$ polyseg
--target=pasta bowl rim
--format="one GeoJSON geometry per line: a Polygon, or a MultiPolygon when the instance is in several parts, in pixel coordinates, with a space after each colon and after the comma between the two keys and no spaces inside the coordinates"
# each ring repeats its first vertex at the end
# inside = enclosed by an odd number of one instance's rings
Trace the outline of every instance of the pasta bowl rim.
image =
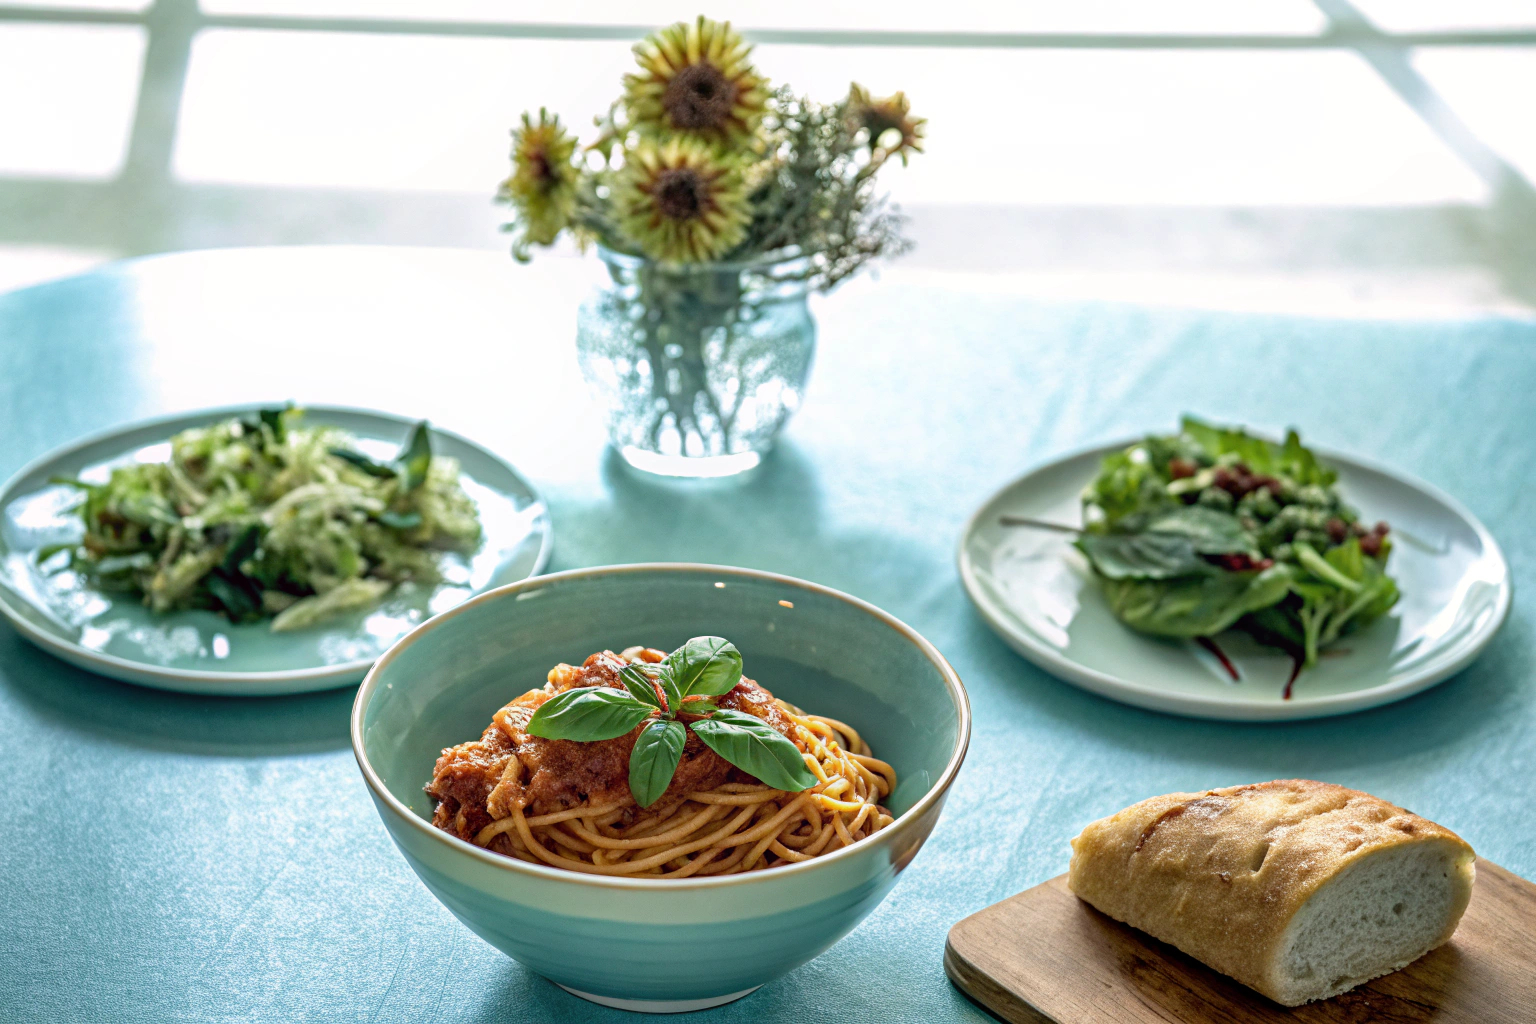
{"type": "Polygon", "coordinates": [[[971,712],[967,692],[958,674],[933,644],[904,622],[874,604],[830,587],[787,575],[747,568],[684,562],[649,562],[580,568],[531,577],[486,592],[429,619],[401,638],[375,662],[358,688],[351,715],[349,734],[356,762],[375,801],[409,824],[455,853],[517,876],[620,890],[670,892],[692,889],[710,889],[800,877],[852,858],[865,856],[892,843],[945,797],[968,752],[971,728],[971,712]],[[956,710],[957,736],[948,760],[929,790],[887,827],[842,849],[802,862],[739,875],[678,879],[604,876],[518,860],[486,850],[433,826],[388,790],[368,759],[363,738],[363,718],[383,673],[400,653],[455,616],[469,612],[472,608],[548,584],[583,578],[649,572],[732,576],[797,588],[841,601],[887,626],[916,648],[937,669],[956,710]]]}

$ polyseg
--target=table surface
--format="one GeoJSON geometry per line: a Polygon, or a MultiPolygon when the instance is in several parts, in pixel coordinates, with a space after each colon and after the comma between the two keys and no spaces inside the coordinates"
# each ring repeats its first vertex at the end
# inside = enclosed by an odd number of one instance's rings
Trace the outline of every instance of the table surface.
{"type": "MultiPolygon", "coordinates": [[[[1236,725],[1181,719],[1121,706],[1054,680],[1009,651],[968,605],[953,564],[966,516],[995,489],[1033,465],[1069,450],[1171,425],[1182,411],[1264,427],[1299,426],[1311,441],[1392,465],[1458,496],[1502,541],[1520,593],[1535,584],[1536,323],[1495,319],[1443,322],[1329,321],[1018,300],[977,278],[890,271],[817,301],[822,343],[806,403],[772,457],[749,480],[677,486],[636,479],[609,453],[574,366],[574,307],[592,279],[588,263],[554,259],[523,268],[489,254],[426,250],[284,249],[183,254],[136,261],[0,297],[0,476],[73,437],[153,414],[254,399],[358,404],[429,417],[510,457],[548,496],[556,533],[553,569],[653,559],[739,564],[813,579],[880,604],[931,639],[966,680],[975,713],[974,742],[936,832],[890,896],[860,927],[822,956],[739,1003],[697,1016],[711,1020],[973,1021],[991,1019],[947,983],[940,964],[946,931],[959,918],[1065,870],[1069,839],[1084,823],[1151,794],[1302,775],[1369,790],[1456,829],[1486,857],[1536,877],[1536,613],[1518,599],[1508,624],[1471,670],[1406,702],[1338,719],[1282,725],[1236,725]]],[[[0,626],[0,1018],[9,1021],[480,1021],[628,1019],[565,994],[473,936],[419,884],[376,820],[347,743],[352,689],[278,700],[185,697],[118,684],[65,666],[0,626]]]]}

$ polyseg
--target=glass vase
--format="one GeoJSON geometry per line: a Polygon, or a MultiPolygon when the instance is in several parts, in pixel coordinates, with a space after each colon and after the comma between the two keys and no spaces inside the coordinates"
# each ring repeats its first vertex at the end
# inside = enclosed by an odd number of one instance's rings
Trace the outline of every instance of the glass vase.
{"type": "Polygon", "coordinates": [[[813,358],[816,330],[807,305],[809,261],[790,250],[744,262],[685,265],[664,264],[598,247],[609,278],[582,306],[578,315],[577,350],[582,374],[605,415],[611,444],[632,467],[665,476],[720,477],[743,472],[757,466],[801,401],[813,358]]]}

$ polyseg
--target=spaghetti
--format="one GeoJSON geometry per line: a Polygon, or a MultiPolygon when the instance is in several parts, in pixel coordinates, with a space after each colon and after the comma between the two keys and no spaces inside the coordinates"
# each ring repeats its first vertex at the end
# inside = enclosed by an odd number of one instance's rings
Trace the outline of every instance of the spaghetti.
{"type": "Polygon", "coordinates": [[[473,842],[519,859],[593,874],[674,878],[740,873],[808,860],[856,842],[891,824],[893,817],[882,804],[896,786],[896,775],[889,764],[876,758],[855,731],[834,719],[803,714],[779,701],[793,721],[800,740],[807,745],[806,764],[822,780],[811,789],[798,793],[772,789],[759,783],[726,783],[707,791],[691,793],[670,805],[637,811],[631,798],[626,805],[583,807],[528,818],[515,804],[510,815],[480,829],[473,842]]]}
{"type": "MultiPolygon", "coordinates": [[[[427,791],[440,799],[435,824],[479,846],[519,860],[597,875],[675,879],[743,873],[806,861],[851,845],[892,824],[893,816],[885,804],[898,782],[893,767],[876,757],[856,730],[838,720],[805,713],[745,679],[738,685],[772,706],[779,730],[795,742],[818,783],[802,792],[774,789],[737,770],[704,788],[671,794],[646,809],[637,806],[626,785],[584,794],[578,805],[543,813],[529,813],[529,766],[498,739],[506,732],[505,708],[480,742],[446,750],[427,791]],[[467,799],[462,784],[454,789],[450,776],[457,765],[479,763],[485,775],[497,775],[494,791],[484,799],[467,799]]],[[[592,671],[596,659],[607,657],[620,664],[636,657],[628,650],[622,656],[594,655],[580,671],[592,671]]],[[[591,764],[566,767],[567,774],[590,773],[591,764]]]]}

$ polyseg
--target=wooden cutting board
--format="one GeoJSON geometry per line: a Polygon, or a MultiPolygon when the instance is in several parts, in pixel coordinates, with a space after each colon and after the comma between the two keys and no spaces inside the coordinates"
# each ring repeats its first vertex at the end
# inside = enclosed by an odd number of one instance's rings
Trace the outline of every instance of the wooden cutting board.
{"type": "Polygon", "coordinates": [[[1097,912],[1070,893],[1065,874],[965,918],[950,930],[944,959],[947,976],[966,994],[1008,1022],[1023,1024],[1416,1024],[1530,1024],[1536,1021],[1536,886],[1480,858],[1473,897],[1452,941],[1403,969],[1334,998],[1288,1010],[1166,945],[1097,912]]]}

